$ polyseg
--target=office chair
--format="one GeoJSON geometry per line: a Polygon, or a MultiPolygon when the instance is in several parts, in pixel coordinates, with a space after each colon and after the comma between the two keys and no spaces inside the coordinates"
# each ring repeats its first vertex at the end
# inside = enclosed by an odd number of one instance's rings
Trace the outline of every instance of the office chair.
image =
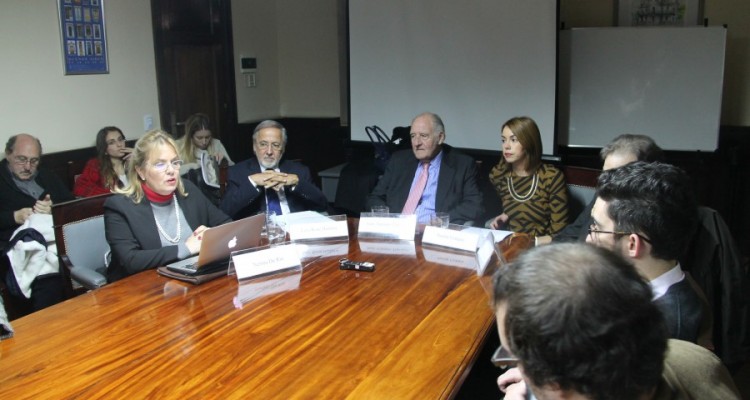
{"type": "Polygon", "coordinates": [[[66,276],[67,281],[72,292],[72,279],[88,290],[93,290],[107,284],[105,255],[109,252],[109,246],[106,240],[105,234],[103,212],[103,203],[113,194],[106,194],[92,197],[78,199],[53,205],[52,212],[58,255],[62,266],[61,270],[66,276]]]}

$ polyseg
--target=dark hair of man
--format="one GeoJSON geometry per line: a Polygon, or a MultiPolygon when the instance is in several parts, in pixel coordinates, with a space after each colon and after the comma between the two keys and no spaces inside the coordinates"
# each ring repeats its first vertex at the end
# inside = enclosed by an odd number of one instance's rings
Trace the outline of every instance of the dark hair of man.
{"type": "Polygon", "coordinates": [[[602,172],[598,180],[597,196],[609,203],[608,214],[615,223],[615,231],[636,233],[648,239],[651,244],[653,257],[666,260],[678,259],[683,254],[697,225],[697,205],[689,176],[680,168],[664,163],[638,162],[602,172]]]}
{"type": "Polygon", "coordinates": [[[608,250],[581,243],[562,243],[531,249],[497,272],[494,277],[494,303],[496,307],[504,303],[507,307],[504,324],[509,349],[519,360],[525,374],[536,388],[550,387],[574,391],[594,399],[634,399],[657,386],[661,378],[667,335],[662,315],[651,300],[652,294],[649,286],[630,263],[608,250]]]}
{"type": "Polygon", "coordinates": [[[27,134],[21,133],[23,134],[19,134],[11,136],[6,143],[5,150],[6,155],[12,154],[14,150],[15,144],[17,140],[18,136],[23,135],[31,136],[36,142],[38,146],[40,155],[43,154],[41,141],[37,138],[29,134],[27,134]]]}
{"type": "Polygon", "coordinates": [[[108,144],[106,138],[109,132],[118,132],[121,138],[125,139],[123,132],[118,128],[114,126],[108,126],[99,130],[96,136],[96,143],[97,155],[100,165],[100,173],[104,186],[109,189],[117,187],[119,180],[117,173],[115,171],[111,158],[107,153],[108,144]]]}
{"type": "Polygon", "coordinates": [[[627,153],[635,155],[637,161],[656,162],[664,162],[664,157],[663,150],[657,145],[651,137],[645,135],[629,134],[621,134],[615,138],[600,150],[600,159],[605,160],[610,154],[619,153],[627,153]]]}

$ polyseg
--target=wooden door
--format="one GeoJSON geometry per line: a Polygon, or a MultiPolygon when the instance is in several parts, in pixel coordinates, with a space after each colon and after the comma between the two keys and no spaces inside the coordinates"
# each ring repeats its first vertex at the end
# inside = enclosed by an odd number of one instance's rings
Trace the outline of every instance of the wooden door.
{"type": "Polygon", "coordinates": [[[176,139],[184,135],[184,121],[192,114],[199,112],[207,114],[211,119],[214,136],[219,137],[229,151],[231,156],[237,124],[235,86],[233,62],[230,0],[151,0],[160,112],[163,129],[169,131],[176,139]]]}

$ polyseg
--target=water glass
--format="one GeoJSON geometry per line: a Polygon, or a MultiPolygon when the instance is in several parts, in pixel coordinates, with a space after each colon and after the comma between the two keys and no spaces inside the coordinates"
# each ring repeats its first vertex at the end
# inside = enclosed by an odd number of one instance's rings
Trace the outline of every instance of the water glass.
{"type": "Polygon", "coordinates": [[[430,226],[433,226],[443,228],[447,228],[449,224],[450,220],[449,213],[445,212],[435,212],[431,217],[430,226]]]}

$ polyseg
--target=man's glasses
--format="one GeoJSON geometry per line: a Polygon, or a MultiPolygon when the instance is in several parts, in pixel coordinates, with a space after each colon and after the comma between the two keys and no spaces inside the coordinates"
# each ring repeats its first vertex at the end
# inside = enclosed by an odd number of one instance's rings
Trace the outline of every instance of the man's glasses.
{"type": "Polygon", "coordinates": [[[13,158],[13,162],[17,165],[24,165],[28,163],[31,166],[35,166],[39,164],[40,160],[40,158],[30,158],[30,159],[24,156],[17,156],[13,158]]]}
{"type": "Polygon", "coordinates": [[[119,138],[106,141],[106,144],[109,146],[116,144],[125,142],[127,140],[123,137],[119,137],[119,138]]]}
{"type": "Polygon", "coordinates": [[[179,170],[183,163],[183,160],[174,160],[170,162],[167,162],[161,161],[153,164],[149,163],[153,168],[155,170],[159,172],[165,172],[170,164],[174,170],[179,170]]]}
{"type": "Polygon", "coordinates": [[[275,150],[280,150],[282,146],[282,144],[278,142],[269,143],[269,142],[262,141],[256,144],[259,148],[264,150],[269,148],[269,146],[275,150]]]}
{"type": "Polygon", "coordinates": [[[593,239],[598,240],[598,234],[606,234],[621,235],[619,236],[626,235],[635,234],[648,243],[651,243],[650,239],[638,233],[633,232],[615,231],[609,231],[601,230],[594,224],[590,224],[588,231],[589,235],[591,235],[593,239]]]}

